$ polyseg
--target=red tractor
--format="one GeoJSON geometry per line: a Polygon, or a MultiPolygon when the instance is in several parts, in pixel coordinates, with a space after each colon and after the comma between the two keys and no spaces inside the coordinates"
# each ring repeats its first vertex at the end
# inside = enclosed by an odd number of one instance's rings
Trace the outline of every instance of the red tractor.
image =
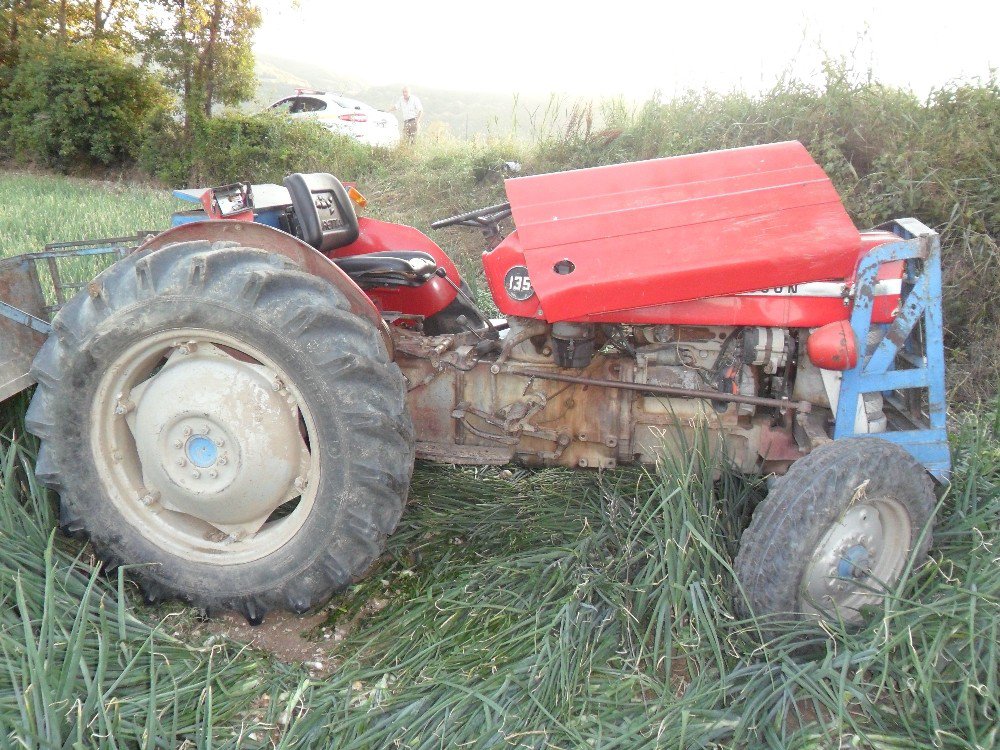
{"type": "MultiPolygon", "coordinates": [[[[362,197],[329,174],[292,174],[281,185],[241,185],[181,193],[203,207],[175,217],[176,227],[143,240],[64,303],[27,376],[17,368],[50,330],[38,277],[0,309],[17,323],[3,396],[37,381],[26,424],[41,440],[36,476],[60,494],[62,528],[88,536],[106,564],[129,563],[149,602],[176,596],[207,609],[235,609],[257,624],[271,608],[305,612],[366,573],[401,519],[415,457],[452,464],[554,466],[609,469],[688,449],[702,432],[738,471],[776,476],[744,535],[735,565],[745,611],[860,620],[862,609],[896,585],[910,557],[923,554],[930,543],[935,479],[946,482],[950,466],[946,436],[938,236],[913,219],[897,220],[867,233],[856,231],[829,179],[800,144],[792,142],[506,180],[509,202],[446,219],[431,226],[471,226],[485,233],[484,275],[502,319],[481,312],[455,265],[434,241],[413,228],[356,216],[362,197]]],[[[90,242],[14,259],[8,277],[25,282],[24,264],[51,263],[55,257],[113,251],[90,242]]],[[[52,275],[60,301],[69,286],[52,275]]]]}

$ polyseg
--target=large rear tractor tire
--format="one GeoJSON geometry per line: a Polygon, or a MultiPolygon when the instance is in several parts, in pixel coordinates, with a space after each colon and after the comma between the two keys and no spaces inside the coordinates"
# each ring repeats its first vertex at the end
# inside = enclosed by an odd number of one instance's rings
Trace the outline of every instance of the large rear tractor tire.
{"type": "Polygon", "coordinates": [[[877,605],[884,595],[897,584],[918,543],[917,557],[925,555],[931,543],[930,531],[920,538],[935,509],[933,485],[925,470],[909,453],[893,443],[874,438],[857,438],[830,442],[794,464],[787,474],[777,480],[764,501],[756,508],[750,525],[743,534],[734,569],[746,595],[742,608],[756,615],[791,614],[798,618],[841,619],[852,626],[863,623],[863,608],[877,605]]]}
{"type": "Polygon", "coordinates": [[[31,371],[39,383],[27,415],[28,429],[41,438],[36,476],[61,496],[61,524],[68,533],[87,535],[107,568],[127,563],[149,602],[176,597],[209,610],[233,609],[256,625],[272,608],[304,612],[366,573],[400,519],[413,466],[413,433],[405,405],[404,380],[372,323],[352,313],[343,293],[279,255],[227,243],[187,242],[128,257],[108,269],[60,311],[31,371]]]}

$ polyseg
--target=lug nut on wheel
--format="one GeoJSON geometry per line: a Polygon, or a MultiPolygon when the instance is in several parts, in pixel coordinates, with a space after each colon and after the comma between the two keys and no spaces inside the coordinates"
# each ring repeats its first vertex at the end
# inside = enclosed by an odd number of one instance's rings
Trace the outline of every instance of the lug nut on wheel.
{"type": "Polygon", "coordinates": [[[160,497],[160,492],[154,490],[139,497],[139,502],[143,505],[148,507],[158,501],[160,497]]]}

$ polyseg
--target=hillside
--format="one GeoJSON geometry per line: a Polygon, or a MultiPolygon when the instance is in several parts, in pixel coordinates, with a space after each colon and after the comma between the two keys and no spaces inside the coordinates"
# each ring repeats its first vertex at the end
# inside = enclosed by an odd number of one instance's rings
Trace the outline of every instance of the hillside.
{"type": "MultiPolygon", "coordinates": [[[[471,138],[479,134],[506,134],[513,130],[520,135],[532,135],[532,123],[544,115],[551,102],[541,97],[517,97],[492,93],[425,88],[412,83],[413,91],[418,94],[425,108],[427,127],[444,128],[453,136],[463,139],[471,138]]],[[[375,85],[357,78],[344,76],[331,67],[320,67],[298,61],[260,54],[257,59],[258,88],[254,107],[262,107],[300,87],[339,92],[359,99],[379,108],[387,108],[398,98],[400,89],[405,81],[381,85],[375,85]]]]}

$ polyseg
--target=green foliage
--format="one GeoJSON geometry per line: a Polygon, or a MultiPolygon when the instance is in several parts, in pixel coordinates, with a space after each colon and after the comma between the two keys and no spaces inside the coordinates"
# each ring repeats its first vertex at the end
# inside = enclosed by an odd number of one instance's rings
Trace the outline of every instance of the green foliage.
{"type": "Polygon", "coordinates": [[[201,118],[211,116],[213,104],[237,104],[252,96],[255,85],[252,40],[261,18],[256,0],[65,0],[42,2],[35,0],[12,0],[0,4],[0,102],[9,105],[0,114],[0,137],[11,136],[14,156],[61,168],[116,163],[135,159],[140,139],[137,134],[151,110],[168,103],[158,80],[177,92],[185,120],[184,141],[191,141],[193,128],[201,118]],[[142,67],[137,69],[119,55],[129,56],[141,52],[142,67]]]}
{"type": "Polygon", "coordinates": [[[37,0],[7,0],[0,4],[0,66],[13,66],[17,61],[24,43],[30,44],[37,40],[57,41],[61,44],[94,43],[127,54],[134,51],[134,32],[141,5],[148,4],[145,0],[50,0],[42,3],[37,0]]]}
{"type": "Polygon", "coordinates": [[[210,117],[214,104],[237,104],[251,98],[255,89],[253,37],[262,19],[256,0],[154,0],[149,4],[158,6],[159,11],[147,14],[142,25],[143,57],[146,63],[157,66],[167,84],[178,93],[186,124],[185,135],[191,136],[191,128],[201,116],[210,117]]]}
{"type": "Polygon", "coordinates": [[[335,173],[345,180],[353,180],[370,168],[371,151],[349,137],[333,135],[316,123],[302,120],[294,121],[276,114],[249,115],[234,113],[203,120],[198,123],[192,146],[188,146],[183,137],[183,124],[166,113],[160,113],[143,146],[140,161],[142,168],[170,185],[219,185],[240,181],[281,183],[284,176],[292,172],[326,171],[335,173]]]}
{"type": "Polygon", "coordinates": [[[10,79],[1,116],[6,117],[11,151],[16,158],[63,169],[94,163],[109,165],[131,161],[137,155],[150,114],[166,100],[164,92],[149,74],[133,66],[119,55],[98,46],[81,44],[66,46],[51,42],[39,42],[22,49],[20,60],[10,79]]]}
{"type": "Polygon", "coordinates": [[[54,3],[37,3],[32,0],[10,0],[0,5],[0,66],[13,66],[18,60],[21,39],[29,39],[47,32],[52,27],[54,3]]]}

